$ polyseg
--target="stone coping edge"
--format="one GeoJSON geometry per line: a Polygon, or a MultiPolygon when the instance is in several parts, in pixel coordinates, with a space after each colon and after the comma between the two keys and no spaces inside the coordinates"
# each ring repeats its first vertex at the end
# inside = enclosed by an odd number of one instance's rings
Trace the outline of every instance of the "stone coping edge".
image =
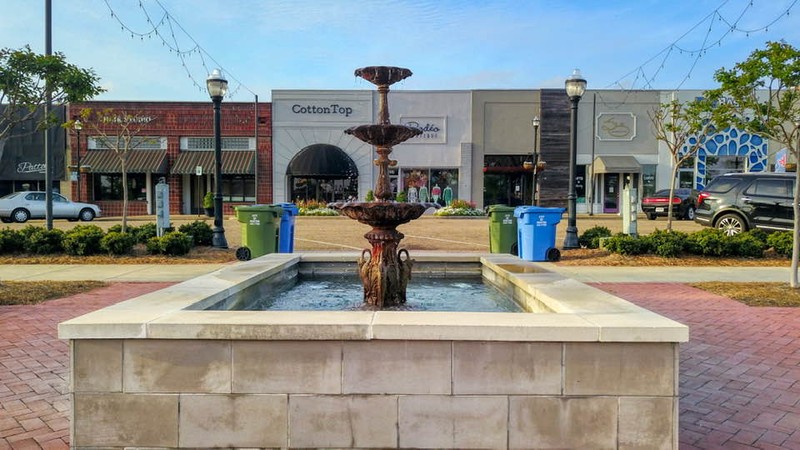
{"type": "Polygon", "coordinates": [[[525,307],[536,313],[422,312],[367,311],[339,312],[307,311],[211,311],[186,309],[197,304],[211,304],[302,262],[355,263],[359,253],[333,253],[318,252],[305,254],[271,254],[249,261],[230,265],[202,276],[95,311],[59,324],[58,331],[60,339],[192,339],[257,340],[435,340],[555,342],[687,342],[689,334],[688,327],[600,290],[545,269],[543,265],[524,261],[512,255],[471,253],[413,252],[412,259],[422,262],[474,263],[482,265],[484,276],[492,283],[531,304],[525,307]]]}

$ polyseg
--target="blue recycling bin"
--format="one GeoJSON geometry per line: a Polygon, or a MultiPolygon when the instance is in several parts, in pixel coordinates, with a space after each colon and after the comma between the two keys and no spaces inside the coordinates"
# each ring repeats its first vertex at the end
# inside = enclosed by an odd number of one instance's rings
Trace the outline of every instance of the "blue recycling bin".
{"type": "Polygon", "coordinates": [[[519,258],[528,261],[560,261],[560,252],[555,246],[556,226],[560,221],[565,209],[561,208],[529,206],[515,207],[514,215],[517,219],[518,231],[518,242],[519,258]]]}
{"type": "Polygon", "coordinates": [[[280,219],[278,243],[278,253],[293,253],[294,245],[295,219],[299,212],[298,207],[292,203],[279,203],[274,206],[280,206],[283,212],[280,219]]]}

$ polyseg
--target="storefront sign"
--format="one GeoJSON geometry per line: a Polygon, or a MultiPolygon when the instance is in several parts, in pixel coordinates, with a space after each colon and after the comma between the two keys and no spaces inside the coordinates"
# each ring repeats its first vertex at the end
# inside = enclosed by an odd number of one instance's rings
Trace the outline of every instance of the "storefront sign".
{"type": "Polygon", "coordinates": [[[446,117],[430,117],[408,116],[401,116],[400,121],[401,124],[421,129],[423,133],[418,136],[406,142],[412,144],[437,143],[446,143],[446,117]]]}
{"type": "Polygon", "coordinates": [[[43,163],[32,163],[28,161],[25,161],[18,164],[17,167],[16,172],[20,174],[37,173],[45,174],[46,169],[46,165],[43,163]]]}
{"type": "Polygon", "coordinates": [[[290,110],[295,114],[310,114],[333,115],[341,115],[348,118],[353,113],[354,109],[352,107],[333,103],[335,104],[324,105],[326,106],[293,104],[290,110]]]}
{"type": "Polygon", "coordinates": [[[597,117],[597,122],[596,135],[599,140],[604,141],[632,141],[636,135],[636,116],[631,113],[600,113],[597,117]]]}

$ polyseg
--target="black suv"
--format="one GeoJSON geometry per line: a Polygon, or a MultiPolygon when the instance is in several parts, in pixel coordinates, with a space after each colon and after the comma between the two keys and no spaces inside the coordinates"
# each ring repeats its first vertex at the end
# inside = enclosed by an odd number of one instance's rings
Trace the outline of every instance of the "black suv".
{"type": "Polygon", "coordinates": [[[792,205],[796,173],[734,173],[716,177],[697,197],[697,203],[694,221],[702,225],[715,227],[722,230],[728,235],[733,235],[755,228],[770,230],[792,230],[794,219],[792,205]]]}

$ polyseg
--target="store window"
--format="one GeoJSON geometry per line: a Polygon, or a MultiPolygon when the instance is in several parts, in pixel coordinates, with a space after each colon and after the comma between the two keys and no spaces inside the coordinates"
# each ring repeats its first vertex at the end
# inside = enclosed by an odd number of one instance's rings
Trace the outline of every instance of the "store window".
{"type": "MultiPolygon", "coordinates": [[[[93,174],[93,197],[95,201],[123,200],[123,191],[122,174],[93,174]]],[[[128,174],[127,178],[128,190],[128,200],[146,200],[146,178],[145,174],[128,174]]]]}
{"type": "Polygon", "coordinates": [[[458,169],[426,168],[410,168],[401,170],[402,188],[409,201],[435,202],[443,206],[450,200],[458,199],[458,169]]]}
{"type": "Polygon", "coordinates": [[[642,192],[640,196],[642,198],[650,196],[656,191],[656,165],[642,165],[642,192]]]}
{"type": "Polygon", "coordinates": [[[484,177],[483,182],[484,186],[483,199],[484,206],[499,204],[510,206],[532,205],[532,187],[533,175],[531,171],[524,170],[523,165],[528,156],[524,155],[484,155],[484,177]]]}
{"type": "Polygon", "coordinates": [[[253,202],[256,200],[255,177],[252,175],[222,175],[222,199],[226,202],[253,202]]]}
{"type": "Polygon", "coordinates": [[[333,179],[329,179],[297,177],[291,177],[292,198],[296,201],[305,201],[312,200],[322,202],[328,202],[347,201],[358,197],[358,193],[357,178],[333,179]]]}

